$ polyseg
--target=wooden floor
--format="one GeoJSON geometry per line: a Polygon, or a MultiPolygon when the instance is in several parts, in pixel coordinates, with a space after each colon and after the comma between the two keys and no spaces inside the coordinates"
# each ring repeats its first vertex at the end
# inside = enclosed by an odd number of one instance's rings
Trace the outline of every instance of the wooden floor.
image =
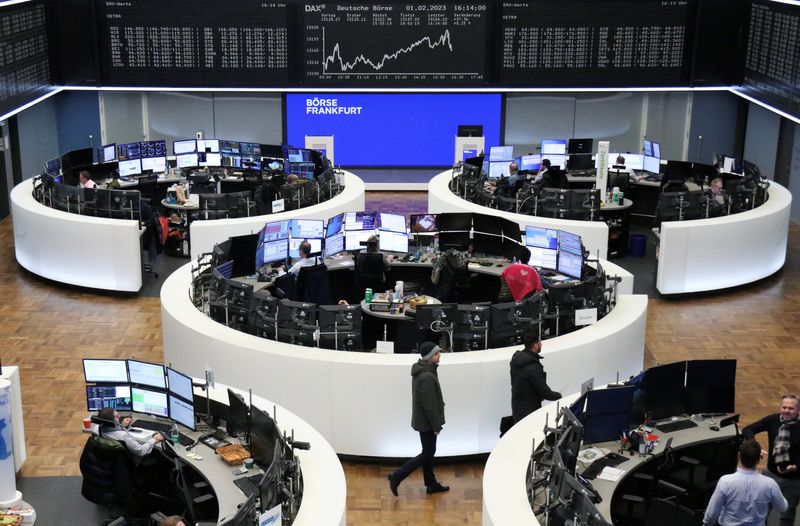
{"type": "MultiPolygon", "coordinates": [[[[20,269],[14,258],[12,223],[8,217],[0,222],[0,350],[3,365],[20,365],[28,459],[22,470],[22,476],[79,475],[78,458],[86,436],[78,432],[86,412],[81,357],[134,357],[155,362],[163,360],[159,298],[119,296],[69,288],[41,280],[20,269]]],[[[783,271],[760,282],[731,291],[672,299],[654,299],[649,302],[646,365],[688,358],[730,357],[739,359],[736,402],[744,423],[776,410],[781,393],[800,390],[800,284],[800,228],[791,227],[788,260],[783,271]]],[[[348,523],[354,525],[393,524],[481,524],[481,460],[437,467],[438,478],[452,487],[449,493],[426,497],[419,472],[402,484],[400,499],[391,496],[385,476],[394,466],[344,462],[348,486],[348,523]]],[[[404,213],[426,211],[426,193],[401,194],[369,193],[367,206],[404,213]]]]}

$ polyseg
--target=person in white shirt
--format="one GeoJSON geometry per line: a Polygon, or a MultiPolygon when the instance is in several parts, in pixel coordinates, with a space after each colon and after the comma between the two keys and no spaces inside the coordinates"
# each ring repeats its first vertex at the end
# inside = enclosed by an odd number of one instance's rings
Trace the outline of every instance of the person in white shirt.
{"type": "Polygon", "coordinates": [[[288,272],[298,276],[301,269],[305,267],[309,267],[316,264],[316,258],[310,258],[309,256],[311,252],[311,245],[307,240],[303,240],[298,247],[298,251],[300,259],[291,266],[288,272]]]}
{"type": "Polygon", "coordinates": [[[164,437],[160,434],[156,433],[151,438],[144,442],[140,442],[127,428],[130,424],[132,419],[128,416],[120,421],[120,417],[116,410],[110,407],[105,407],[98,412],[98,417],[114,423],[113,425],[103,424],[100,430],[100,435],[124,442],[127,448],[134,458],[134,462],[138,464],[143,459],[151,453],[156,444],[163,441],[164,437]]]}
{"type": "Polygon", "coordinates": [[[81,188],[96,188],[97,186],[95,182],[90,178],[89,172],[85,171],[79,171],[79,180],[81,188]]]}

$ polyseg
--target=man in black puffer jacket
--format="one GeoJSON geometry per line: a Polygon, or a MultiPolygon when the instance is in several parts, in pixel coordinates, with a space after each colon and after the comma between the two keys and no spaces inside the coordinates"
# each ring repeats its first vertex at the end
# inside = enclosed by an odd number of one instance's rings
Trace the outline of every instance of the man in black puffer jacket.
{"type": "Polygon", "coordinates": [[[534,411],[540,408],[543,400],[557,400],[561,398],[561,394],[550,389],[546,381],[546,374],[541,363],[541,350],[542,344],[537,334],[529,331],[523,338],[524,349],[514,353],[510,363],[510,368],[512,399],[512,416],[515,423],[534,411]]]}

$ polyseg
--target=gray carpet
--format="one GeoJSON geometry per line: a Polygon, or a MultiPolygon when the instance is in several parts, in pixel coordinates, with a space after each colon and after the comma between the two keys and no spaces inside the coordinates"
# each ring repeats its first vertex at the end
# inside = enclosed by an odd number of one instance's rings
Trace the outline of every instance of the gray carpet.
{"type": "Polygon", "coordinates": [[[101,525],[108,516],[107,510],[88,501],[80,495],[82,477],[24,477],[17,480],[17,489],[22,492],[23,499],[33,507],[37,515],[36,525],[48,526],[101,525]]]}

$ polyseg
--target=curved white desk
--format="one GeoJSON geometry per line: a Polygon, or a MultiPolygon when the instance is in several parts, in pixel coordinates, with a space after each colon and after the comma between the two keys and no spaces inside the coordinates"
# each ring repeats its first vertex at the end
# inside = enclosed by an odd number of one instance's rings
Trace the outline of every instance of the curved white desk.
{"type": "Polygon", "coordinates": [[[431,179],[428,186],[429,202],[428,209],[429,213],[460,212],[475,212],[502,217],[518,223],[523,231],[526,225],[564,230],[581,236],[583,244],[592,256],[603,259],[607,258],[608,240],[608,226],[602,221],[587,221],[550,218],[520,214],[492,209],[463,199],[452,192],[449,187],[452,172],[448,170],[431,179]]]}
{"type": "Polygon", "coordinates": [[[240,218],[193,221],[190,226],[191,252],[191,259],[196,260],[199,255],[211,252],[215,243],[221,242],[231,237],[256,233],[260,231],[266,222],[302,218],[327,219],[342,212],[363,211],[365,206],[365,186],[362,180],[350,172],[344,172],[343,180],[344,190],[333,198],[315,205],[289,211],[265,215],[240,218]]]}
{"type": "MultiPolygon", "coordinates": [[[[294,429],[296,439],[312,444],[308,451],[295,450],[303,474],[304,492],[300,508],[293,524],[297,526],[346,526],[346,482],[342,466],[333,449],[313,427],[292,412],[279,406],[276,410],[278,428],[290,435],[294,429]]],[[[209,480],[218,498],[221,519],[235,513],[237,505],[246,499],[233,483],[232,468],[213,455],[203,446],[198,446],[198,452],[207,457],[204,461],[198,461],[183,457],[184,461],[192,465],[209,480]]],[[[210,391],[211,398],[228,405],[227,385],[218,384],[210,391]]],[[[274,402],[253,394],[253,405],[273,415],[274,402]]],[[[234,388],[247,400],[249,393],[234,388]]],[[[195,388],[195,394],[204,394],[199,389],[195,388]]]]}
{"type": "MultiPolygon", "coordinates": [[[[411,427],[411,386],[410,367],[419,357],[412,354],[391,355],[345,352],[301,347],[260,338],[234,330],[213,321],[196,309],[190,300],[191,272],[189,263],[175,271],[161,289],[164,358],[177,369],[201,377],[206,364],[212,367],[219,380],[268,398],[298,414],[320,432],[339,454],[378,457],[407,457],[418,454],[418,441],[411,427]]],[[[508,348],[447,354],[442,357],[439,375],[446,404],[446,425],[439,440],[437,454],[446,457],[490,452],[497,442],[500,417],[510,414],[509,360],[516,348],[508,348]]],[[[594,376],[596,384],[608,383],[639,372],[643,365],[647,296],[623,294],[612,312],[594,325],[544,342],[545,366],[551,388],[563,392],[579,392],[581,383],[594,376]]]]}
{"type": "Polygon", "coordinates": [[[50,208],[35,200],[32,195],[33,179],[19,183],[11,192],[15,253],[17,261],[27,270],[42,277],[66,284],[105,290],[127,292],[138,292],[142,285],[142,254],[138,221],[84,216],[50,208]]]}
{"type": "Polygon", "coordinates": [[[785,264],[792,196],[788,190],[775,182],[771,182],[768,191],[769,198],[765,203],[752,210],[732,215],[706,219],[662,222],[661,227],[656,287],[661,294],[676,294],[723,289],[752,282],[773,274],[785,264]]]}

